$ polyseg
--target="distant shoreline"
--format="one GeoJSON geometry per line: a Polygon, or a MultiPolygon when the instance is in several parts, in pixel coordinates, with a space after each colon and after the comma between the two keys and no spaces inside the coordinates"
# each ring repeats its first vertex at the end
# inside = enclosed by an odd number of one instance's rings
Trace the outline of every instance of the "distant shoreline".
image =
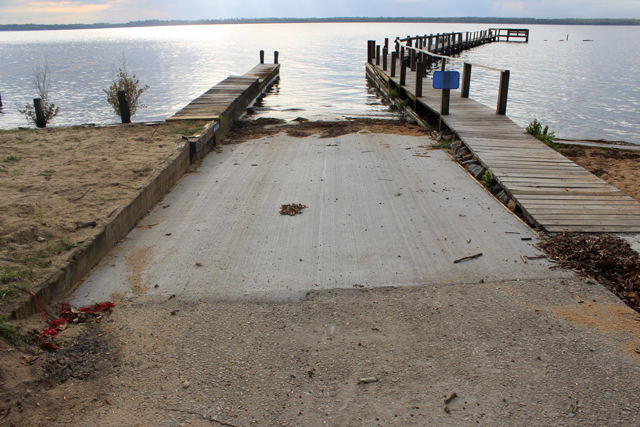
{"type": "Polygon", "coordinates": [[[65,24],[8,24],[0,25],[0,31],[33,31],[56,30],[89,29],[171,26],[202,25],[245,24],[299,23],[449,23],[511,25],[595,25],[618,26],[635,26],[640,25],[640,19],[582,19],[578,18],[556,19],[514,18],[482,17],[450,17],[446,18],[406,17],[387,18],[383,17],[372,18],[364,17],[337,17],[333,18],[276,18],[197,20],[156,20],[134,21],[126,23],[65,24]]]}

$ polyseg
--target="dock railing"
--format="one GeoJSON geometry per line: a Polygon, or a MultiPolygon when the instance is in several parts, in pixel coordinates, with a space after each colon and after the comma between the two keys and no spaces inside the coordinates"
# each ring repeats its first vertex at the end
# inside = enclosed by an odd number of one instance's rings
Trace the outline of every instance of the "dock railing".
{"type": "MultiPolygon", "coordinates": [[[[505,115],[507,105],[510,71],[464,60],[451,56],[479,45],[500,41],[502,37],[507,41],[519,41],[523,38],[528,42],[529,29],[493,29],[463,33],[457,32],[401,38],[394,40],[395,51],[391,53],[391,64],[390,77],[396,77],[396,60],[400,57],[400,85],[406,85],[406,67],[416,72],[416,80],[415,97],[422,97],[422,80],[426,75],[427,68],[432,66],[434,61],[441,60],[441,70],[445,71],[447,61],[463,62],[463,70],[461,82],[461,97],[468,98],[470,90],[472,66],[499,72],[500,76],[496,114],[505,115]]],[[[387,62],[389,39],[385,39],[385,43],[381,58],[380,48],[373,39],[368,42],[368,62],[378,65],[382,62],[383,71],[387,71],[387,62]]],[[[449,105],[450,89],[442,89],[442,95],[441,114],[445,115],[449,113],[449,105]]]]}

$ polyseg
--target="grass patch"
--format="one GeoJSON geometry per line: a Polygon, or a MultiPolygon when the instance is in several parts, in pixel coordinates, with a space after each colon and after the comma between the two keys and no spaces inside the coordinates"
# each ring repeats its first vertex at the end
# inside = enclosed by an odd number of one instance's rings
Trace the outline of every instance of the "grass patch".
{"type": "Polygon", "coordinates": [[[396,89],[389,89],[388,94],[387,93],[388,98],[393,100],[394,99],[399,97],[399,91],[396,89]]]}
{"type": "Polygon", "coordinates": [[[399,110],[403,110],[405,108],[409,105],[409,100],[405,99],[403,100],[402,100],[398,103],[397,107],[399,110]]]}
{"type": "Polygon", "coordinates": [[[184,125],[170,131],[171,134],[192,135],[200,133],[204,130],[207,121],[200,121],[188,120],[183,122],[184,125]]]}
{"type": "Polygon", "coordinates": [[[23,271],[19,269],[14,267],[6,267],[2,273],[0,273],[0,279],[3,283],[7,283],[23,277],[24,276],[23,271]]]}
{"type": "Polygon", "coordinates": [[[71,242],[68,237],[50,242],[47,243],[47,247],[48,251],[51,255],[60,254],[63,252],[69,251],[77,246],[76,244],[71,242]]]}
{"type": "Polygon", "coordinates": [[[18,156],[14,155],[9,155],[3,159],[3,162],[7,162],[8,163],[12,162],[16,162],[20,160],[20,159],[18,156]]]}
{"type": "Polygon", "coordinates": [[[15,329],[15,328],[8,324],[5,316],[0,314],[0,337],[6,341],[10,344],[14,345],[20,342],[20,335],[15,329]]]}
{"type": "Polygon", "coordinates": [[[559,151],[559,145],[555,141],[555,132],[549,132],[549,127],[545,126],[543,129],[541,124],[536,118],[526,127],[525,131],[547,145],[554,150],[559,151]]]}
{"type": "Polygon", "coordinates": [[[56,171],[52,169],[48,169],[39,174],[39,175],[44,176],[46,180],[52,179],[51,178],[52,176],[54,172],[56,171]]]}

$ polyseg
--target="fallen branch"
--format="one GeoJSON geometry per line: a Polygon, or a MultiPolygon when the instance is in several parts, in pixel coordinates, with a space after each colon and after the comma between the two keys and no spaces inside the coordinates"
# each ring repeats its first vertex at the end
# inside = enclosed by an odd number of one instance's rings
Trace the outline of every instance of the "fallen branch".
{"type": "Polygon", "coordinates": [[[70,201],[72,202],[77,201],[83,198],[87,193],[91,191],[91,189],[88,190],[83,194],[79,197],[75,199],[71,199],[70,201]]]}
{"type": "Polygon", "coordinates": [[[445,405],[446,404],[450,403],[453,399],[457,397],[457,393],[453,392],[449,397],[444,400],[445,405]]]}
{"type": "Polygon", "coordinates": [[[456,260],[454,260],[454,264],[468,260],[474,259],[479,257],[483,255],[482,253],[480,253],[473,255],[464,257],[456,260]]]}

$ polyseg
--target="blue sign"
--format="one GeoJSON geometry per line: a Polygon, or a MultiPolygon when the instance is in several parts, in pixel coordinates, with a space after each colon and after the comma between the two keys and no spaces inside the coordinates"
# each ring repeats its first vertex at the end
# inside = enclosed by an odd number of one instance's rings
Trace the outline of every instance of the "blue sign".
{"type": "Polygon", "coordinates": [[[458,71],[434,71],[433,76],[433,89],[459,89],[460,75],[458,71]]]}

